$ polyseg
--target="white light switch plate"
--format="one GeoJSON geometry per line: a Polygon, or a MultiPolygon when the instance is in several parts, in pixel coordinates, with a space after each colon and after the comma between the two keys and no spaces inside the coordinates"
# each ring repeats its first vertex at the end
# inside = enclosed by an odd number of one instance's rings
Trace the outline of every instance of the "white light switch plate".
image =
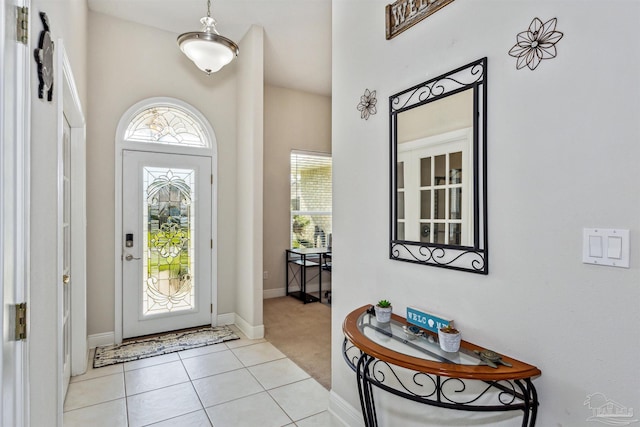
{"type": "Polygon", "coordinates": [[[629,230],[623,229],[603,229],[599,228],[589,229],[585,228],[583,231],[583,263],[618,267],[629,268],[629,230]]]}

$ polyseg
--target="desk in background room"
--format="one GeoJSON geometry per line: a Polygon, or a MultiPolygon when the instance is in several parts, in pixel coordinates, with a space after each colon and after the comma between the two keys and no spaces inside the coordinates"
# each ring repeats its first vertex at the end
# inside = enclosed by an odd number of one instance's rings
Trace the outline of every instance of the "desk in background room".
{"type": "Polygon", "coordinates": [[[331,250],[327,248],[302,248],[298,249],[286,249],[286,294],[301,300],[305,304],[311,302],[320,302],[322,293],[322,271],[331,271],[331,250]],[[318,291],[318,296],[313,295],[306,291],[308,280],[318,277],[319,288],[318,291]],[[299,290],[289,291],[290,285],[298,285],[299,290]],[[312,270],[315,274],[308,278],[307,273],[308,268],[312,270]]]}

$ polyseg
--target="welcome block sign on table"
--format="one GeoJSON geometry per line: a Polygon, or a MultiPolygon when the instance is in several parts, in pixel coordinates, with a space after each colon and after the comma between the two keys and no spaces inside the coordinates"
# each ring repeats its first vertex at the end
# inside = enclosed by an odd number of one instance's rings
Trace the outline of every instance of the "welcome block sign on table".
{"type": "Polygon", "coordinates": [[[414,307],[407,307],[407,313],[406,318],[407,322],[431,331],[437,333],[440,328],[450,325],[453,321],[452,319],[448,319],[440,315],[429,313],[422,309],[414,307]]]}

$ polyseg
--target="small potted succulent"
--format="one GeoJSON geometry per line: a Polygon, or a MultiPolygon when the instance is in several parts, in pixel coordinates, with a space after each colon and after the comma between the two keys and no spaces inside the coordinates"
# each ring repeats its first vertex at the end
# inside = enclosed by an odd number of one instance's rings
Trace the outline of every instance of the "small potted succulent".
{"type": "Polygon", "coordinates": [[[386,323],[390,322],[391,317],[392,309],[391,303],[387,300],[381,300],[375,305],[375,310],[376,320],[381,323],[386,323]]]}
{"type": "Polygon", "coordinates": [[[438,338],[441,349],[447,352],[455,352],[459,351],[461,340],[461,333],[450,323],[449,325],[442,327],[438,330],[438,338]]]}

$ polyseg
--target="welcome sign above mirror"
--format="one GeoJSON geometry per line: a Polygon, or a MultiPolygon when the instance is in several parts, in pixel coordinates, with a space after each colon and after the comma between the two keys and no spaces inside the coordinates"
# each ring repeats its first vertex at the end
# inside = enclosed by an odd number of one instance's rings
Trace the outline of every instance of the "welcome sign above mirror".
{"type": "Polygon", "coordinates": [[[455,0],[399,0],[386,6],[386,39],[389,40],[437,11],[455,0]]]}
{"type": "Polygon", "coordinates": [[[486,114],[487,96],[486,73],[487,59],[483,58],[394,95],[389,98],[391,148],[390,235],[390,258],[404,261],[488,275],[486,179],[486,114]]]}

